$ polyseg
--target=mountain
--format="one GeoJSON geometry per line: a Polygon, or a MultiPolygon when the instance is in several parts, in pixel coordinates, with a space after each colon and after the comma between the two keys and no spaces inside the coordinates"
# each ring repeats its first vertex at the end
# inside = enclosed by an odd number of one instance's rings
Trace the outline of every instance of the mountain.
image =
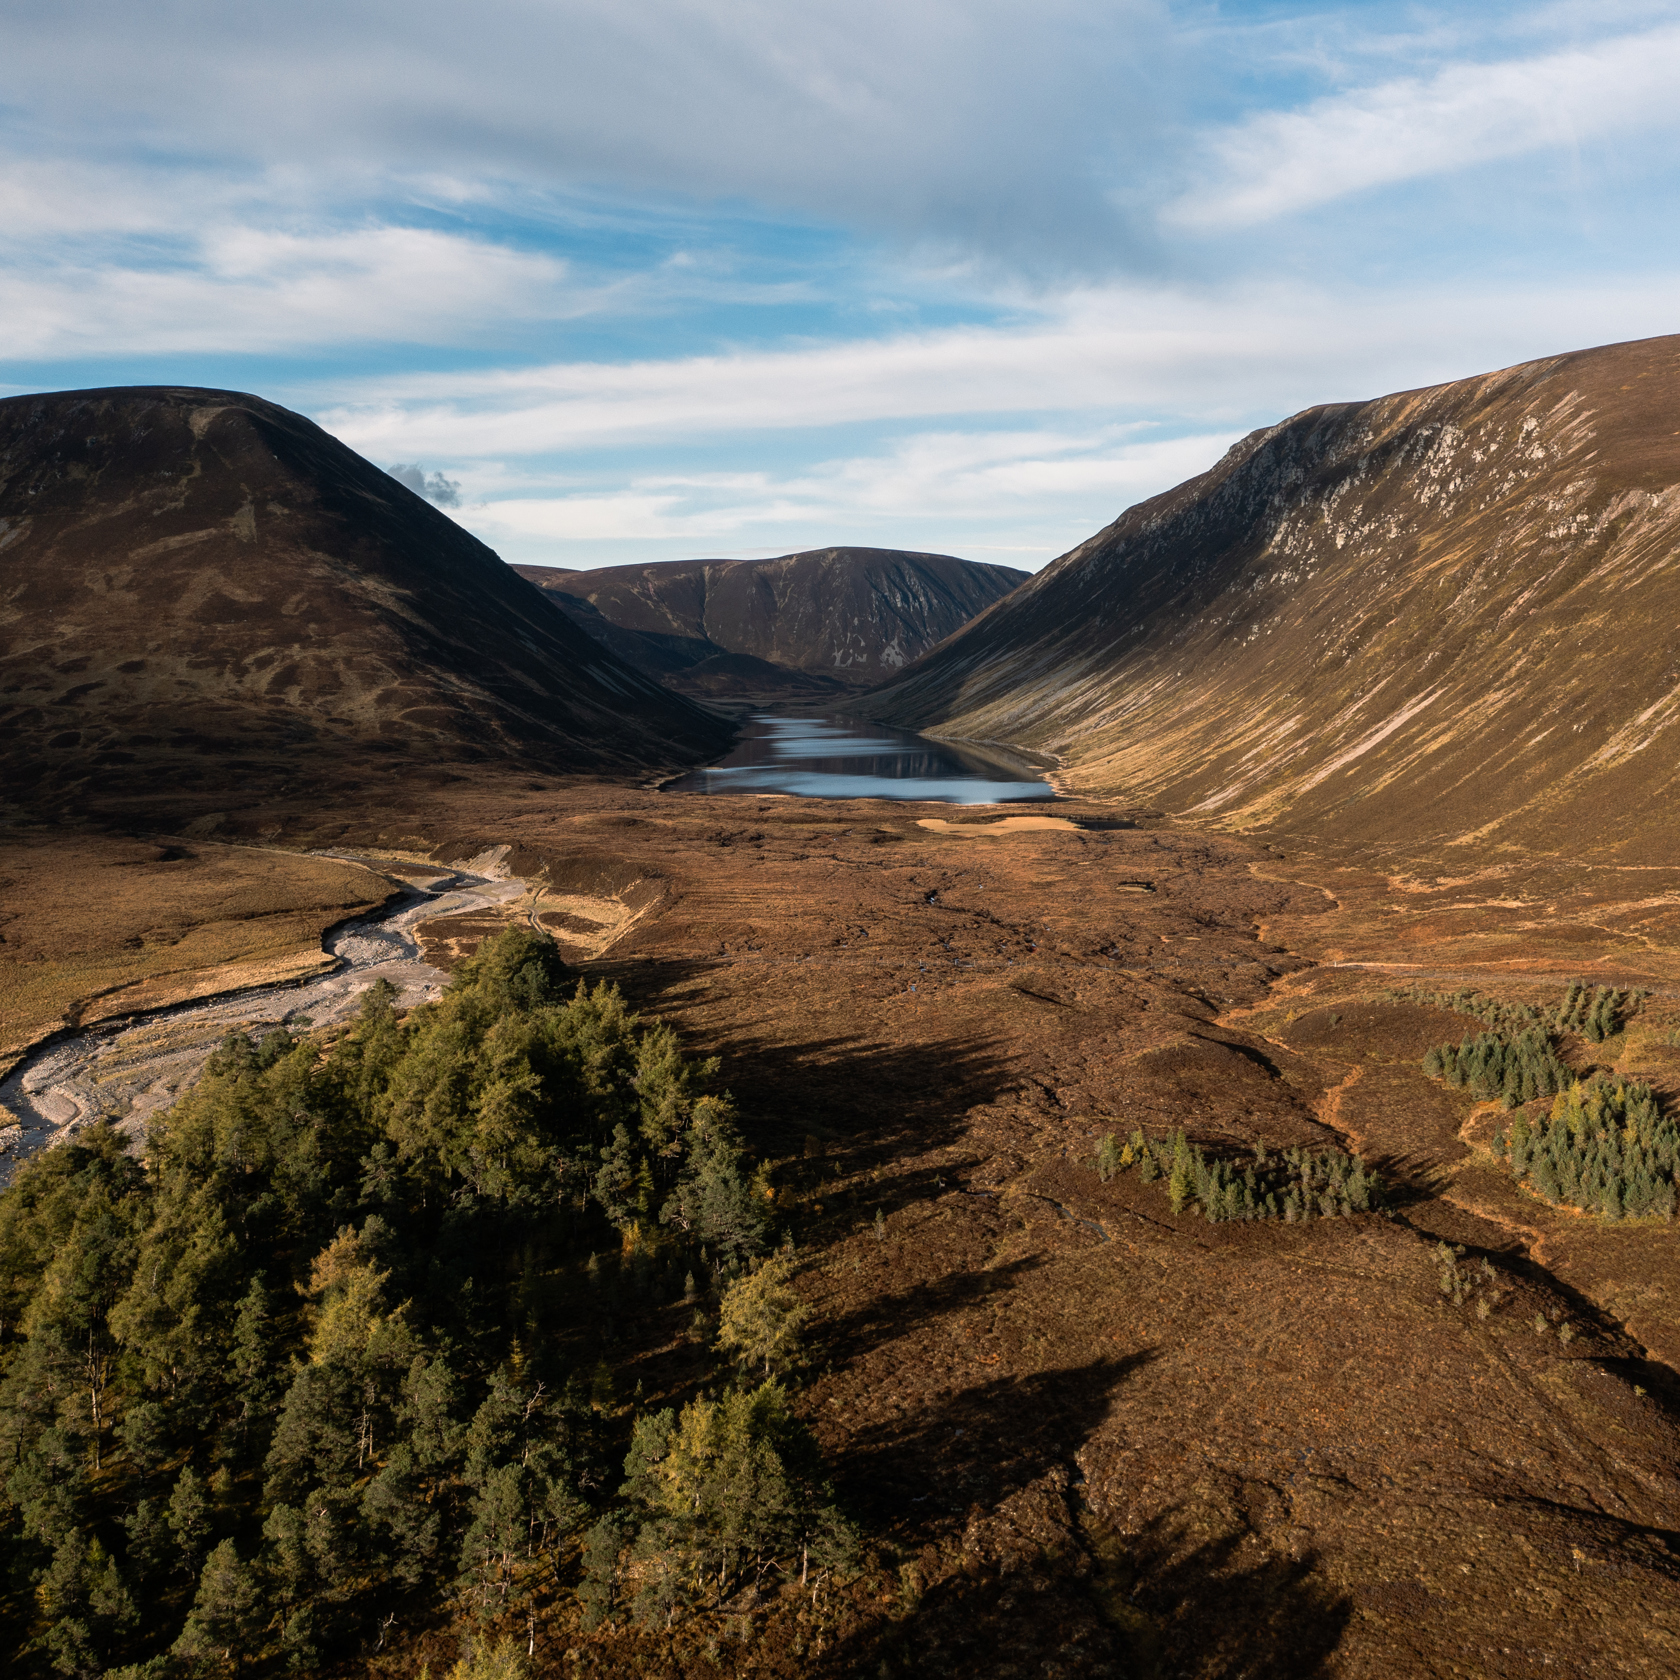
{"type": "Polygon", "coordinates": [[[716,698],[776,692],[786,699],[836,697],[867,687],[909,664],[1026,580],[1027,572],[945,556],[863,548],[828,548],[763,560],[695,560],[577,571],[531,566],[514,568],[544,589],[572,619],[614,652],[680,691],[716,698]]]}
{"type": "Polygon", "coordinates": [[[1680,717],[1680,336],[1551,357],[1480,377],[1370,401],[1317,406],[1242,440],[1210,471],[1127,512],[856,708],[883,721],[944,734],[1015,742],[1060,754],[1070,788],[1146,800],[1201,821],[1384,841],[1473,841],[1672,859],[1680,717]]]}
{"type": "Polygon", "coordinates": [[[305,419],[254,395],[190,388],[115,388],[0,400],[0,729],[6,744],[5,795],[60,810],[128,788],[156,803],[390,774],[447,778],[450,766],[496,764],[528,770],[640,773],[712,754],[728,740],[725,725],[625,665],[571,625],[481,543],[426,502],[305,419]]]}

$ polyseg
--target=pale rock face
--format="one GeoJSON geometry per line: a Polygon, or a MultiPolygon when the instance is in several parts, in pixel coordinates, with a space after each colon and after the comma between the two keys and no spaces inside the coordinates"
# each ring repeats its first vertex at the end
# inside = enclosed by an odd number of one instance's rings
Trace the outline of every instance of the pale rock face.
{"type": "Polygon", "coordinates": [[[1356,838],[1607,847],[1669,855],[1680,741],[1680,337],[1570,354],[1431,389],[1312,410],[1242,440],[1208,473],[1129,511],[871,697],[863,709],[893,724],[1025,744],[1061,754],[1069,786],[1136,797],[1225,825],[1295,829],[1356,838]]]}

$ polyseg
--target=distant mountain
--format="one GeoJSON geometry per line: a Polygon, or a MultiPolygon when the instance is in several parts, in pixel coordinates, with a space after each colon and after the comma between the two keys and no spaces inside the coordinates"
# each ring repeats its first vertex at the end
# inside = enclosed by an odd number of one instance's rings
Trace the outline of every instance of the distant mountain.
{"type": "Polygon", "coordinates": [[[681,691],[717,698],[773,694],[789,699],[844,696],[889,676],[934,646],[1026,580],[1027,572],[945,556],[863,548],[829,548],[764,560],[695,560],[577,571],[531,566],[514,568],[548,593],[576,623],[623,658],[681,691]]]}
{"type": "Polygon", "coordinates": [[[865,713],[903,726],[1028,745],[1063,755],[1070,786],[1154,801],[1171,811],[1242,827],[1278,826],[1368,840],[1478,840],[1673,860],[1680,760],[1680,338],[1668,337],[1548,358],[1485,376],[1372,401],[1319,406],[1243,439],[1211,471],[1139,506],[1037,575],[1001,605],[862,702],[865,713]]]}
{"type": "Polygon", "coordinates": [[[154,805],[363,780],[367,775],[450,776],[449,766],[497,764],[529,770],[637,773],[692,761],[722,748],[729,732],[719,721],[625,665],[559,615],[490,550],[426,502],[311,423],[261,397],[188,388],[120,388],[5,399],[0,414],[0,800],[65,810],[125,790],[154,805]]]}

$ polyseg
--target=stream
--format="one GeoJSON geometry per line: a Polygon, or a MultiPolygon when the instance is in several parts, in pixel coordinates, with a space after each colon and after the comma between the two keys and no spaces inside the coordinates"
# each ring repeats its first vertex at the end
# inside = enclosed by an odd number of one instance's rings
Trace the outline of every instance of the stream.
{"type": "MultiPolygon", "coordinates": [[[[414,929],[419,923],[482,910],[524,896],[528,884],[501,871],[498,859],[488,854],[460,867],[438,867],[430,878],[412,882],[380,911],[327,930],[322,948],[337,960],[332,968],[300,980],[226,993],[60,1033],[32,1050],[0,1084],[0,1186],[7,1185],[19,1162],[102,1118],[110,1117],[135,1145],[143,1138],[147,1122],[195,1083],[211,1053],[228,1033],[239,1029],[256,1036],[278,1027],[322,1028],[352,1016],[366,987],[383,978],[396,987],[405,1009],[437,996],[449,982],[445,972],[422,960],[414,929]]],[[[381,868],[380,858],[330,850],[319,854],[381,868]]]]}

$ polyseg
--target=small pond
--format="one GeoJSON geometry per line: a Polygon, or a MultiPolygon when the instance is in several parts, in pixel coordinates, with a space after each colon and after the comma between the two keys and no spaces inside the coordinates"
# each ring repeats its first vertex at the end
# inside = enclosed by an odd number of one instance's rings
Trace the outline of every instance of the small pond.
{"type": "Polygon", "coordinates": [[[1000,749],[941,741],[847,717],[755,714],[746,720],[734,750],[720,762],[665,784],[666,791],[707,794],[786,794],[838,799],[865,797],[978,804],[1054,798],[1054,792],[1039,768],[1000,749]]]}

